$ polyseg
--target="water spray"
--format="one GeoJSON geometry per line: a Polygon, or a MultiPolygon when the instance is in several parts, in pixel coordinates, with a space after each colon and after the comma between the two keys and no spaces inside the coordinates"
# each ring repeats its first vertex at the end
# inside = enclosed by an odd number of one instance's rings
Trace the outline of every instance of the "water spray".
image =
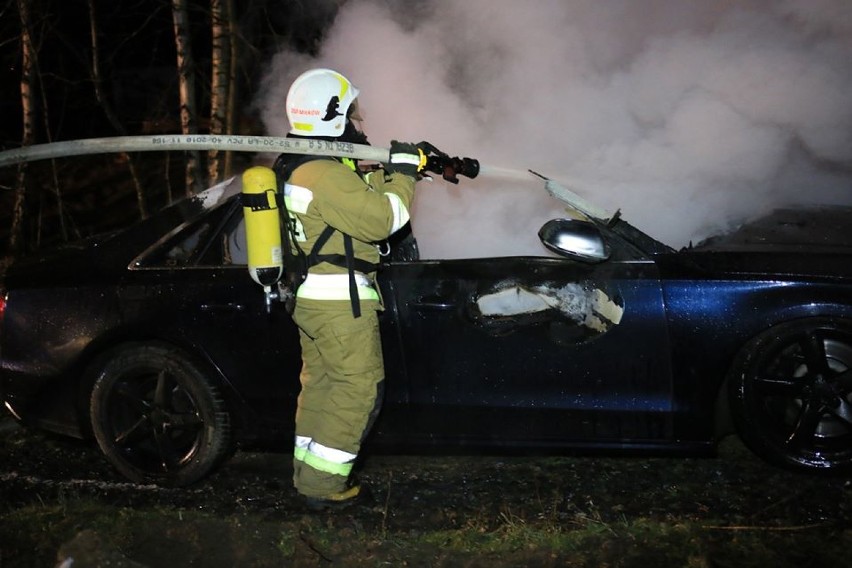
{"type": "Polygon", "coordinates": [[[568,205],[586,216],[602,222],[607,222],[617,216],[608,211],[588,201],[567,187],[531,169],[525,170],[480,165],[479,173],[484,176],[495,177],[509,180],[528,181],[531,175],[544,180],[545,184],[545,189],[550,195],[568,205]]]}

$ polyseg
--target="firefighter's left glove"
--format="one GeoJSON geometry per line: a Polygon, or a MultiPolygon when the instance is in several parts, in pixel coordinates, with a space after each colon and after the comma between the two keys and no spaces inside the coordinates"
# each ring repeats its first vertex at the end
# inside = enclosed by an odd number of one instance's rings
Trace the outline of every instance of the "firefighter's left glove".
{"type": "Polygon", "coordinates": [[[384,169],[391,173],[400,173],[412,177],[417,178],[419,173],[424,169],[427,164],[427,156],[417,144],[400,142],[393,139],[390,146],[389,161],[384,169]]]}

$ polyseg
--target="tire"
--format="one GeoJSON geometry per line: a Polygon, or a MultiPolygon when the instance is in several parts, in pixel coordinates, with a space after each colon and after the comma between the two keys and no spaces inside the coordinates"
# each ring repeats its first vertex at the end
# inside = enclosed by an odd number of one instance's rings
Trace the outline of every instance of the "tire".
{"type": "Polygon", "coordinates": [[[814,472],[845,474],[852,472],[852,321],[826,318],[813,318],[793,321],[773,327],[749,342],[737,358],[728,377],[729,397],[734,423],[743,442],[754,452],[773,464],[814,472]]]}
{"type": "Polygon", "coordinates": [[[229,416],[219,390],[208,380],[198,366],[179,350],[162,344],[130,344],[117,349],[97,368],[90,406],[91,421],[95,437],[100,448],[114,467],[127,478],[137,483],[177,487],[189,485],[205,477],[230,454],[232,439],[229,416]]]}

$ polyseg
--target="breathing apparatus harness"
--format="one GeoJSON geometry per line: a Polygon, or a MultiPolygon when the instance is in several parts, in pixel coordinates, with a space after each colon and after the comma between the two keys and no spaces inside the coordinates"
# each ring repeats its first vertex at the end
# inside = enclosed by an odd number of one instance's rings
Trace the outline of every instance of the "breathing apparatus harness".
{"type": "MultiPolygon", "coordinates": [[[[297,220],[287,208],[284,196],[285,184],[297,167],[314,160],[329,159],[342,162],[363,178],[355,157],[336,154],[285,151],[278,156],[272,168],[255,166],[243,172],[241,200],[246,221],[246,235],[249,260],[248,267],[252,279],[264,288],[268,314],[273,301],[282,301],[288,314],[294,313],[297,289],[306,281],[309,268],[324,262],[346,269],[353,315],[359,318],[361,314],[356,272],[367,274],[377,270],[378,265],[355,257],[352,236],[342,232],[345,254],[321,254],[322,249],[335,232],[335,228],[327,225],[307,255],[298,244],[297,220]]],[[[458,183],[458,174],[474,179],[479,173],[479,161],[466,157],[450,157],[426,141],[415,145],[423,160],[417,174],[426,171],[437,173],[450,183],[458,183]]],[[[368,147],[366,136],[348,123],[343,136],[333,138],[321,136],[311,140],[311,145],[320,140],[330,143],[343,142],[360,147],[368,147]]],[[[390,241],[384,241],[384,247],[377,245],[381,256],[390,255],[390,241]]],[[[299,143],[298,135],[289,134],[287,138],[299,143]]]]}
{"type": "MultiPolygon", "coordinates": [[[[361,314],[359,298],[355,275],[356,271],[366,274],[377,270],[378,265],[355,257],[352,236],[342,232],[345,254],[320,254],[322,249],[337,229],[331,226],[326,226],[307,255],[297,243],[296,221],[284,204],[279,210],[282,217],[282,256],[287,287],[294,301],[298,288],[305,280],[310,268],[322,262],[345,268],[348,274],[350,300],[354,317],[358,318],[361,314]]],[[[279,192],[283,191],[285,184],[296,168],[310,161],[322,159],[336,160],[333,158],[321,156],[281,154],[272,166],[278,181],[279,192]]],[[[354,161],[350,166],[357,173],[354,161]]],[[[288,304],[287,309],[292,313],[292,306],[288,304]]]]}

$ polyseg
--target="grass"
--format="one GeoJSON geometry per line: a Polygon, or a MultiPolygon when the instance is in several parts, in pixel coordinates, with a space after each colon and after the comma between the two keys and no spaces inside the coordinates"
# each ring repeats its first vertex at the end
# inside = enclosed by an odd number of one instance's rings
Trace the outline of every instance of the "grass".
{"type": "Polygon", "coordinates": [[[555,457],[504,459],[472,458],[374,458],[366,475],[376,497],[372,507],[337,513],[310,514],[296,506],[286,492],[287,459],[264,455],[239,456],[220,474],[197,487],[177,491],[129,487],[106,470],[98,470],[99,456],[78,446],[6,436],[0,443],[0,453],[11,463],[26,464],[0,476],[0,568],[56,566],[58,557],[74,556],[76,565],[173,566],[403,566],[481,566],[736,567],[846,566],[852,545],[852,481],[804,476],[770,468],[735,447],[725,460],[612,459],[555,457]],[[80,483],[45,470],[51,464],[68,468],[80,483]]]}
{"type": "Polygon", "coordinates": [[[848,547],[852,542],[849,532],[834,533],[837,539],[834,545],[825,546],[826,527],[798,527],[787,530],[783,527],[747,527],[724,530],[696,522],[662,522],[642,518],[609,524],[590,518],[565,526],[547,523],[531,523],[507,515],[497,520],[496,527],[489,530],[484,527],[491,522],[474,522],[458,530],[434,532],[396,542],[399,549],[418,549],[418,541],[445,550],[478,557],[487,555],[499,563],[499,559],[538,558],[559,558],[569,565],[650,566],[708,566],[712,565],[761,566],[840,566],[848,560],[848,547]],[[789,555],[791,548],[797,551],[794,556],[789,555]]]}
{"type": "Polygon", "coordinates": [[[115,508],[95,500],[66,498],[62,503],[50,505],[32,504],[0,515],[0,566],[51,566],[57,561],[56,552],[86,531],[96,534],[102,553],[135,560],[147,566],[192,565],[217,566],[243,565],[260,566],[338,562],[345,558],[351,565],[403,564],[428,559],[430,565],[462,564],[500,566],[555,564],[570,566],[755,566],[840,566],[847,562],[852,539],[852,531],[839,527],[817,525],[792,527],[752,526],[726,526],[722,521],[660,520],[637,518],[606,523],[594,509],[577,514],[565,521],[550,517],[528,519],[507,509],[495,517],[470,515],[458,529],[395,531],[384,526],[366,527],[343,517],[306,516],[280,522],[251,514],[223,518],[200,511],[163,508],[115,508]]]}
{"type": "Polygon", "coordinates": [[[279,527],[264,524],[258,520],[238,516],[223,518],[205,512],[163,508],[115,508],[106,503],[85,499],[60,505],[44,506],[34,504],[0,515],[0,565],[4,568],[16,566],[52,566],[66,554],[100,558],[132,559],[151,567],[184,565],[223,566],[235,561],[244,561],[253,566],[274,566],[287,556],[285,550],[278,551],[272,543],[279,527]]]}

